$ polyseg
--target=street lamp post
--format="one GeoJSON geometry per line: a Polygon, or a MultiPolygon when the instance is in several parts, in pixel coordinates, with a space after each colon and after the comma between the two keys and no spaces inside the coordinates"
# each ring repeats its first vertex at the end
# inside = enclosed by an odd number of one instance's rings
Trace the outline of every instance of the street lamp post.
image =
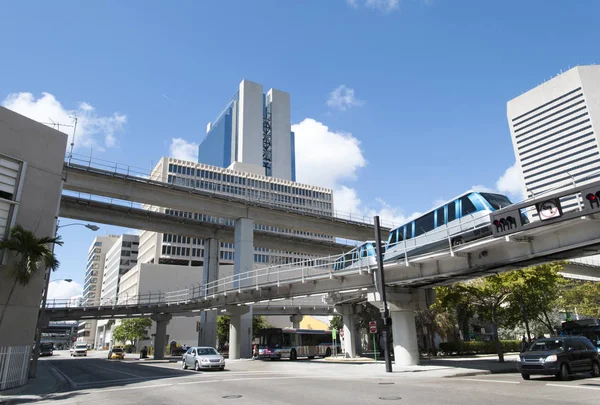
{"type": "MultiPolygon", "coordinates": [[[[41,306],[38,316],[34,338],[34,344],[32,362],[29,371],[29,378],[35,378],[37,369],[37,364],[39,356],[41,331],[44,320],[44,313],[46,305],[49,286],[51,269],[47,267],[45,274],[45,283],[41,306]]],[[[91,224],[75,223],[60,226],[57,221],[55,232],[55,237],[58,233],[58,229],[65,227],[78,225],[83,226],[93,231],[99,230],[99,227],[91,224]]],[[[70,283],[73,279],[61,279],[70,283]]],[[[54,243],[52,246],[52,252],[54,252],[54,243]]],[[[61,281],[60,279],[55,281],[61,281]]]]}

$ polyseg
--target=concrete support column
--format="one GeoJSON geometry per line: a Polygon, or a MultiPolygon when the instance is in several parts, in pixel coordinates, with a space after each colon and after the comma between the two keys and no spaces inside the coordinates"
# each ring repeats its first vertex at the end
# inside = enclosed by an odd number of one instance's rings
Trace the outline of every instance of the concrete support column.
{"type": "MultiPolygon", "coordinates": [[[[427,303],[431,298],[431,290],[426,290],[399,288],[387,288],[387,302],[392,322],[392,336],[394,355],[394,364],[402,366],[419,365],[419,355],[417,335],[415,319],[415,310],[419,308],[427,308],[427,303]]],[[[381,306],[382,304],[378,293],[368,293],[369,302],[381,306]]]]}
{"type": "Polygon", "coordinates": [[[350,358],[355,358],[357,353],[356,349],[359,338],[358,336],[357,323],[358,322],[357,315],[357,310],[355,306],[349,305],[337,305],[336,310],[342,315],[344,324],[343,328],[344,336],[343,340],[345,357],[350,358]]]}
{"type": "Polygon", "coordinates": [[[229,359],[252,358],[252,320],[253,312],[250,306],[226,307],[226,313],[230,318],[229,341],[229,359]]]}
{"type": "Polygon", "coordinates": [[[153,314],[151,317],[152,320],[156,322],[156,330],[154,342],[154,359],[164,359],[164,350],[166,343],[166,333],[168,324],[172,318],[172,314],[153,314]]]}
{"type": "Polygon", "coordinates": [[[300,328],[300,323],[303,319],[303,315],[300,314],[290,315],[290,322],[292,323],[292,327],[296,329],[300,328]]]}
{"type": "Polygon", "coordinates": [[[234,275],[240,277],[234,285],[236,288],[248,286],[252,284],[252,279],[247,278],[247,272],[253,271],[254,257],[253,235],[254,229],[253,219],[248,218],[240,218],[235,221],[234,242],[234,247],[235,251],[234,256],[234,275]]]}
{"type": "Polygon", "coordinates": [[[419,365],[419,354],[414,310],[405,310],[403,311],[391,311],[394,358],[395,365],[405,366],[419,365]]]}
{"type": "MultiPolygon", "coordinates": [[[[203,286],[218,279],[219,262],[220,254],[220,240],[215,238],[204,240],[203,261],[203,286]]],[[[216,347],[217,325],[217,311],[203,311],[200,316],[200,329],[198,333],[198,345],[203,346],[216,347]]],[[[206,292],[203,290],[202,295],[206,292]]]]}

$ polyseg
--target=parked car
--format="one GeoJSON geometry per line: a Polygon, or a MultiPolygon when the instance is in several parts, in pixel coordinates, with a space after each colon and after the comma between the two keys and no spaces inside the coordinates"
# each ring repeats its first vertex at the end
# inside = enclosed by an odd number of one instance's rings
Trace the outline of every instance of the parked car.
{"type": "Polygon", "coordinates": [[[87,356],[88,345],[85,343],[76,343],[71,349],[70,354],[72,357],[81,356],[87,356]]]}
{"type": "Polygon", "coordinates": [[[111,350],[109,359],[124,359],[125,355],[125,353],[122,347],[113,347],[111,350]]]}
{"type": "Polygon", "coordinates": [[[40,356],[52,356],[53,354],[54,347],[53,343],[49,342],[42,342],[40,345],[40,356]]]}
{"type": "Polygon", "coordinates": [[[594,344],[585,337],[581,336],[566,336],[564,337],[559,337],[539,339],[532,344],[525,352],[521,353],[518,362],[517,367],[523,379],[529,380],[531,375],[553,375],[562,380],[568,380],[571,374],[582,372],[591,372],[593,377],[600,377],[600,359],[599,354],[594,344]]]}
{"type": "Polygon", "coordinates": [[[216,349],[209,347],[191,347],[182,357],[182,368],[185,369],[192,367],[198,371],[201,369],[213,369],[224,370],[225,366],[225,358],[219,354],[216,349]]]}

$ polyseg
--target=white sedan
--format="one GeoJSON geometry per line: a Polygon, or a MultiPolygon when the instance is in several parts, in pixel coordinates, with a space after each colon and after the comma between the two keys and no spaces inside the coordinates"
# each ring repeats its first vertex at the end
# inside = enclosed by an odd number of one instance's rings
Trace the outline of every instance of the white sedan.
{"type": "Polygon", "coordinates": [[[191,367],[198,371],[202,369],[213,369],[224,370],[225,366],[225,360],[213,347],[191,347],[182,357],[182,368],[185,369],[191,367]]]}

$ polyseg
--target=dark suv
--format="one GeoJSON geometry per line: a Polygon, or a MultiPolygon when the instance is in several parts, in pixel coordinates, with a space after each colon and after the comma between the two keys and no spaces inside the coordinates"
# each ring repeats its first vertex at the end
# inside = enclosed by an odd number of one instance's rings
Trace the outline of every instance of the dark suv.
{"type": "Polygon", "coordinates": [[[591,372],[593,377],[600,377],[600,358],[597,349],[587,338],[580,336],[566,336],[560,337],[539,339],[532,344],[527,351],[521,353],[517,366],[522,375],[523,379],[529,380],[531,374],[550,375],[554,375],[562,380],[568,380],[570,375],[579,372],[591,372]]]}

